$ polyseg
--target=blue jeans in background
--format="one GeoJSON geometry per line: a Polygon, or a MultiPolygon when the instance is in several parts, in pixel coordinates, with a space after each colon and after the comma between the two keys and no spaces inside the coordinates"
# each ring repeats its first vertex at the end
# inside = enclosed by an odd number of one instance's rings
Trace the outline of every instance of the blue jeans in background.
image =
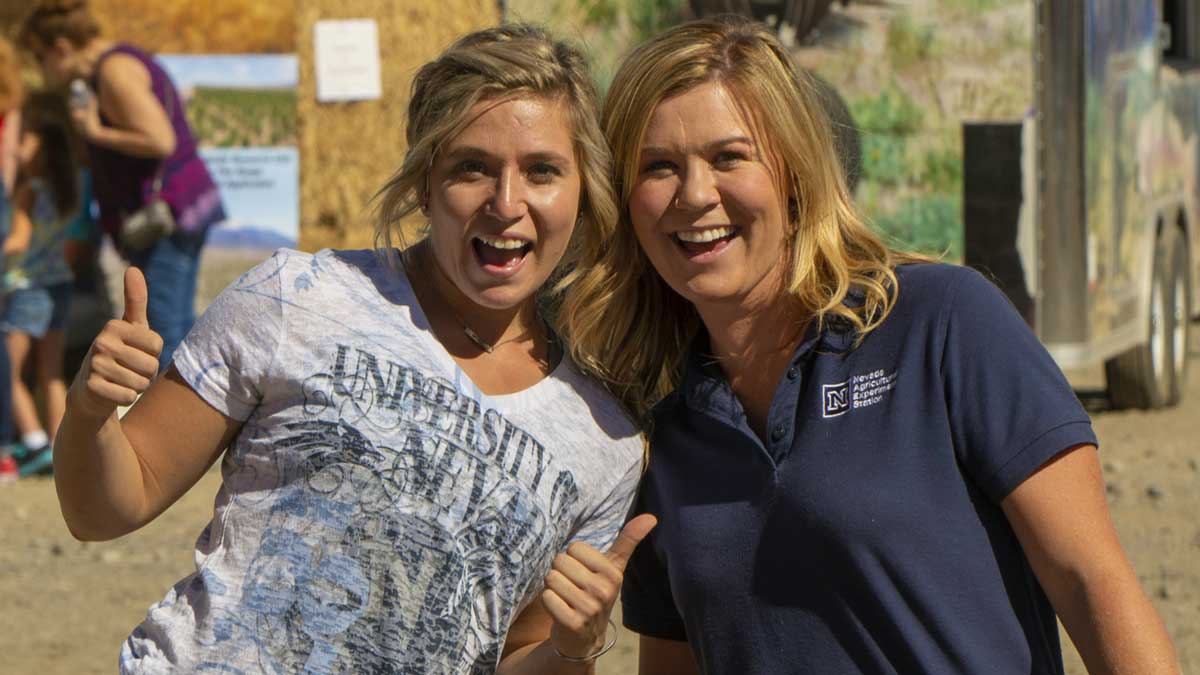
{"type": "Polygon", "coordinates": [[[146,279],[148,290],[147,318],[151,329],[160,334],[164,344],[159,359],[160,372],[166,369],[176,348],[191,328],[195,318],[194,307],[201,251],[208,232],[206,228],[198,232],[178,232],[162,239],[146,251],[127,254],[130,264],[141,269],[146,279]]]}

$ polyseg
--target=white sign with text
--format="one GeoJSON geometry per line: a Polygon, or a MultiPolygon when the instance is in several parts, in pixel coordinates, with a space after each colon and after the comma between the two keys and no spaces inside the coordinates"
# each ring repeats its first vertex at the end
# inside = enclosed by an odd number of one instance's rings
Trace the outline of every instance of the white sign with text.
{"type": "Polygon", "coordinates": [[[317,100],[323,102],[379,99],[382,94],[380,61],[377,22],[372,19],[354,19],[350,20],[325,20],[316,22],[314,32],[317,100]]]}

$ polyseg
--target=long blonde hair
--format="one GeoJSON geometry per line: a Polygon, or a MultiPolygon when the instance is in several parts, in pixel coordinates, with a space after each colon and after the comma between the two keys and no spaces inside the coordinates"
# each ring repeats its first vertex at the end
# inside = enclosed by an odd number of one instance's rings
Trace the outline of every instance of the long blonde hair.
{"type": "MultiPolygon", "coordinates": [[[[584,53],[566,43],[554,40],[541,28],[522,24],[508,24],[471,33],[451,45],[438,58],[422,67],[414,78],[408,110],[406,137],[409,145],[402,165],[376,195],[375,246],[385,253],[414,242],[404,240],[401,222],[421,209],[426,199],[431,168],[443,143],[454,137],[470,123],[469,111],[480,101],[535,95],[564,104],[575,141],[575,151],[582,181],[579,221],[559,269],[573,266],[580,240],[600,225],[616,220],[616,199],[610,182],[611,156],[600,128],[597,97],[584,53]]],[[[559,287],[550,283],[544,293],[553,295],[559,287]]]]}
{"type": "MultiPolygon", "coordinates": [[[[798,70],[776,38],[760,24],[736,18],[694,21],[668,30],[634,50],[619,69],[604,104],[603,125],[614,159],[614,185],[622,206],[627,204],[637,176],[643,136],[658,103],[704,83],[717,82],[732,90],[748,110],[760,141],[778,160],[790,199],[784,296],[797,304],[803,316],[822,322],[835,316],[849,323],[861,338],[880,324],[891,310],[898,290],[894,265],[911,257],[893,252],[864,224],[855,211],[834,146],[830,124],[809,76],[798,70]],[[844,303],[852,288],[863,296],[863,302],[844,303]]],[[[617,219],[603,222],[582,240],[579,266],[564,280],[570,284],[561,311],[573,359],[602,379],[643,422],[652,405],[677,386],[689,345],[701,325],[696,309],[661,280],[640,248],[625,208],[617,219]]]]}

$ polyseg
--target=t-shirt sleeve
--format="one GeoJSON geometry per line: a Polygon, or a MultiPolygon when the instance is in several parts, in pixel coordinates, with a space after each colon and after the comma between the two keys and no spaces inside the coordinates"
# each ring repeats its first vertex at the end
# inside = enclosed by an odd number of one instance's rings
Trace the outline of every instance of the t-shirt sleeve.
{"type": "Polygon", "coordinates": [[[580,541],[588,544],[601,551],[607,551],[615,541],[628,516],[641,472],[640,461],[632,463],[606,496],[591,513],[587,515],[570,541],[580,541]]]}
{"type": "Polygon", "coordinates": [[[281,278],[285,271],[288,253],[280,251],[236,280],[215,298],[174,353],[173,364],[188,383],[205,401],[230,418],[245,421],[259,404],[274,367],[276,354],[284,333],[282,287],[281,278]]]}
{"type": "Polygon", "coordinates": [[[945,342],[941,364],[953,439],[959,460],[978,485],[997,503],[1052,457],[1077,444],[1097,444],[1090,420],[1056,363],[999,289],[976,271],[964,268],[958,274],[943,311],[945,342]]]}
{"type": "MultiPolygon", "coordinates": [[[[663,639],[686,641],[687,637],[685,625],[672,596],[668,570],[657,553],[656,540],[656,531],[652,530],[648,536],[638,545],[627,566],[621,592],[622,606],[622,620],[626,628],[642,635],[663,639]]],[[[634,509],[637,514],[650,512],[642,495],[634,509]]]]}

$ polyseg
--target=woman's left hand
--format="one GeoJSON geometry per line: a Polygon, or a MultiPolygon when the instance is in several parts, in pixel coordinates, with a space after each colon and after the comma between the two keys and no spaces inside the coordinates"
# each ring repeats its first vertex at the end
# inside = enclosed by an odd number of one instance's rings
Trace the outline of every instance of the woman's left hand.
{"type": "Polygon", "coordinates": [[[93,141],[99,133],[102,126],[100,118],[98,101],[96,96],[89,96],[86,105],[74,106],[71,109],[72,121],[78,133],[87,141],[93,141]]]}
{"type": "Polygon", "coordinates": [[[599,651],[604,644],[609,616],[619,594],[626,566],[636,547],[657,524],[657,517],[643,513],[626,524],[611,549],[606,554],[583,542],[575,542],[555,558],[552,569],[546,577],[542,600],[546,609],[554,620],[549,639],[559,654],[571,657],[586,657],[599,651]]]}

